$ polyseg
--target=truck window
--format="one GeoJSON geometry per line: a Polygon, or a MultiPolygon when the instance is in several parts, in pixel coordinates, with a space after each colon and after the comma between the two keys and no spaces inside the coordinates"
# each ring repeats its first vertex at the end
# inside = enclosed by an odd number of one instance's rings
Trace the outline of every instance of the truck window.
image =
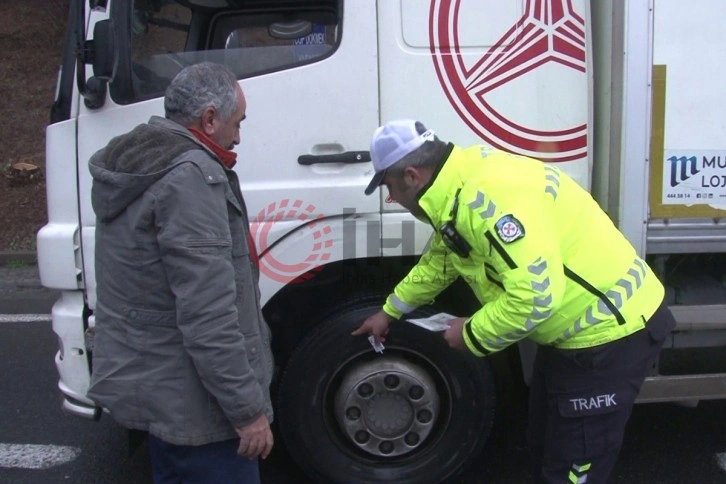
{"type": "Polygon", "coordinates": [[[120,42],[130,44],[128,59],[120,59],[118,73],[110,85],[111,96],[117,104],[128,104],[162,96],[171,79],[185,66],[205,61],[224,63],[241,79],[296,67],[318,61],[332,54],[339,43],[341,27],[338,1],[298,2],[281,7],[273,2],[254,2],[254,9],[199,6],[196,2],[168,0],[135,0],[131,8],[124,2],[113,2],[120,7],[111,12],[116,22],[120,42]]]}

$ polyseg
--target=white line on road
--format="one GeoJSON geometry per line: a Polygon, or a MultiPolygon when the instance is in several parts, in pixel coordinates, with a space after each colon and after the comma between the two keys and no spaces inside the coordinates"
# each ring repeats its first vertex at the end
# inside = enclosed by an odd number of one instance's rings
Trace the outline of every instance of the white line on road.
{"type": "Polygon", "coordinates": [[[0,443],[0,468],[46,469],[70,462],[76,458],[82,451],[76,447],[50,445],[14,444],[4,444],[0,443]]]}
{"type": "Polygon", "coordinates": [[[0,314],[0,324],[5,323],[22,323],[45,322],[51,322],[51,314],[0,314]]]}
{"type": "Polygon", "coordinates": [[[716,459],[717,463],[722,470],[726,471],[726,452],[722,453],[719,453],[715,454],[716,459]]]}

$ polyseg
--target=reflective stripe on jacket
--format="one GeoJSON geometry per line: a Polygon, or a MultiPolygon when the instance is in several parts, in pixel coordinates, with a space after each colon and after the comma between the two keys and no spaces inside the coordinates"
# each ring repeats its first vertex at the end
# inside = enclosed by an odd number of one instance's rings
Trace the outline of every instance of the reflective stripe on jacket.
{"type": "Polygon", "coordinates": [[[430,301],[459,276],[467,282],[483,306],[464,325],[464,339],[470,350],[480,356],[500,350],[526,336],[540,344],[574,349],[594,346],[621,338],[641,329],[665,297],[663,286],[632,246],[588,193],[557,167],[532,159],[481,146],[465,149],[454,147],[428,187],[422,190],[419,202],[436,230],[431,246],[412,270],[396,287],[384,306],[385,312],[396,317],[430,301]],[[442,225],[450,220],[455,200],[459,203],[455,223],[456,230],[472,247],[469,257],[459,257],[446,247],[439,232],[442,225]]]}

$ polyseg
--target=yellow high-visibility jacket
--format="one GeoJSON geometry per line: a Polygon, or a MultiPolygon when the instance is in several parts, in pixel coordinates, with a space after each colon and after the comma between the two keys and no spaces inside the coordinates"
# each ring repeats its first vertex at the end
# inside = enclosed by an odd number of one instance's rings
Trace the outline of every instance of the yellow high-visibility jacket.
{"type": "Polygon", "coordinates": [[[430,301],[458,277],[465,279],[483,306],[464,324],[463,337],[469,349],[479,357],[499,350],[526,337],[540,344],[570,349],[591,347],[619,339],[641,329],[663,301],[664,288],[653,272],[589,194],[556,166],[482,146],[465,149],[453,146],[450,154],[427,187],[420,194],[419,203],[436,231],[430,247],[388,298],[383,308],[386,313],[397,318],[430,301]],[[469,257],[457,256],[442,240],[441,226],[452,219],[456,229],[471,247],[469,257]]]}

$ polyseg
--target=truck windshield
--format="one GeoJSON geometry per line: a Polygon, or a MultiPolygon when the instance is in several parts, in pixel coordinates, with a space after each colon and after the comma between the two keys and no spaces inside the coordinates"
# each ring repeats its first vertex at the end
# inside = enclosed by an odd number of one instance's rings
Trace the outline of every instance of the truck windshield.
{"type": "Polygon", "coordinates": [[[205,61],[222,63],[229,67],[240,79],[319,61],[332,53],[338,44],[340,33],[338,2],[328,1],[283,3],[277,2],[229,2],[230,6],[213,8],[199,5],[206,2],[163,0],[136,0],[132,3],[113,1],[111,13],[114,19],[121,48],[117,74],[111,84],[111,96],[117,104],[128,104],[161,96],[173,77],[185,66],[205,61]],[[252,5],[255,7],[235,8],[234,4],[252,5]]]}

